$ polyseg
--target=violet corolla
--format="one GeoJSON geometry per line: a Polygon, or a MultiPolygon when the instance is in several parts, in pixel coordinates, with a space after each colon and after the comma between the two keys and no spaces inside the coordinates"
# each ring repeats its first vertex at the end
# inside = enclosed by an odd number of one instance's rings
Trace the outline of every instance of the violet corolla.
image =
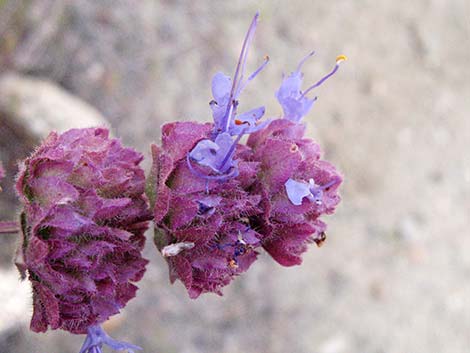
{"type": "Polygon", "coordinates": [[[132,344],[126,342],[118,341],[112,338],[102,329],[100,325],[93,325],[88,328],[87,332],[87,336],[79,352],[80,353],[102,353],[103,344],[115,350],[119,350],[120,351],[125,350],[129,353],[135,353],[136,350],[142,350],[142,348],[132,344]]]}
{"type": "Polygon", "coordinates": [[[302,204],[304,198],[306,198],[310,201],[314,202],[318,205],[321,205],[323,201],[323,191],[327,189],[335,184],[339,182],[339,180],[334,179],[326,184],[324,185],[316,185],[313,179],[311,177],[308,182],[296,181],[292,179],[288,179],[285,184],[287,195],[289,199],[293,204],[297,206],[302,204]]]}
{"type": "Polygon", "coordinates": [[[318,97],[308,98],[309,92],[322,84],[329,78],[336,73],[339,68],[340,63],[348,59],[345,55],[339,55],[336,59],[336,63],[332,71],[317,82],[309,87],[304,91],[301,90],[303,75],[301,72],[301,68],[308,58],[314,55],[313,51],[302,59],[298,65],[296,70],[283,79],[281,86],[275,95],[282,107],[283,111],[283,118],[296,122],[298,122],[309,112],[317,98],[318,97]]]}
{"type": "Polygon", "coordinates": [[[234,141],[228,133],[217,134],[215,141],[208,139],[204,139],[198,142],[196,146],[187,154],[187,162],[188,166],[194,175],[209,180],[225,180],[234,177],[238,175],[237,161],[233,159],[236,146],[239,140],[239,137],[234,141]],[[205,167],[209,167],[212,171],[216,173],[214,176],[199,170],[191,164],[194,162],[200,166],[205,167]]]}
{"type": "Polygon", "coordinates": [[[17,182],[17,191],[23,206],[21,217],[22,241],[17,253],[16,264],[22,277],[30,280],[33,292],[33,315],[31,321],[31,329],[36,332],[45,332],[48,328],[65,330],[78,334],[89,333],[82,352],[99,353],[103,343],[117,349],[126,348],[137,349],[133,346],[119,345],[103,333],[98,325],[119,312],[135,295],[138,288],[135,284],[142,278],[148,261],[141,256],[145,240],[144,234],[151,216],[145,194],[145,176],[140,164],[144,156],[130,148],[123,147],[119,140],[110,138],[108,130],[104,128],[73,129],[61,134],[51,133],[36,151],[21,164],[17,182]]]}
{"type": "Polygon", "coordinates": [[[245,80],[244,75],[249,46],[255,32],[259,15],[257,13],[251,23],[244,41],[233,79],[220,72],[215,74],[212,80],[212,93],[214,98],[210,103],[213,114],[214,123],[211,138],[200,140],[188,155],[188,165],[195,175],[212,180],[224,180],[238,176],[238,165],[233,159],[233,154],[242,135],[259,131],[267,125],[270,121],[259,122],[265,111],[264,105],[237,115],[238,97],[247,84],[257,76],[269,62],[269,57],[265,57],[264,63],[245,80]],[[202,166],[210,167],[211,171],[205,174],[193,167],[191,161],[202,166]],[[230,137],[235,135],[238,137],[234,140],[230,137]]]}

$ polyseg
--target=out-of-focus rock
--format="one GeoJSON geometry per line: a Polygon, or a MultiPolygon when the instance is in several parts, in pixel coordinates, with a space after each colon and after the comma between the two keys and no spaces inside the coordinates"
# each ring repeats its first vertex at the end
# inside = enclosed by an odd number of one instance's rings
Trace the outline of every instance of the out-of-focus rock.
{"type": "Polygon", "coordinates": [[[7,123],[25,131],[31,137],[40,139],[46,136],[52,129],[59,132],[73,128],[109,125],[97,110],[81,100],[70,94],[55,84],[47,80],[29,77],[13,73],[6,73],[0,77],[0,110],[2,114],[2,119],[7,123]]]}

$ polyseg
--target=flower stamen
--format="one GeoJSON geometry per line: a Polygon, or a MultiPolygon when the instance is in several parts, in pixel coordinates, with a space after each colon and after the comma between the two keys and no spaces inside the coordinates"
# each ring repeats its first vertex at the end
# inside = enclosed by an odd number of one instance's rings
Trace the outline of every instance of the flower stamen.
{"type": "Polygon", "coordinates": [[[347,60],[347,57],[344,55],[338,55],[336,59],[336,63],[334,67],[331,72],[326,75],[322,78],[316,83],[308,88],[308,89],[304,91],[300,98],[304,97],[306,95],[312,90],[317,87],[318,87],[322,84],[328,79],[336,73],[339,68],[339,67],[342,62],[347,60]]]}
{"type": "Polygon", "coordinates": [[[301,68],[306,61],[315,54],[315,51],[314,50],[312,51],[303,58],[299,63],[296,70],[298,72],[300,72],[301,68]]]}
{"type": "Polygon", "coordinates": [[[242,48],[239,59],[237,64],[229,97],[229,102],[224,118],[223,117],[224,123],[220,124],[226,129],[223,131],[228,131],[229,125],[230,120],[233,109],[233,102],[235,98],[238,91],[238,87],[243,77],[243,72],[245,67],[247,54],[248,54],[248,49],[255,31],[259,15],[259,13],[256,13],[251,23],[243,43],[242,48]]]}
{"type": "Polygon", "coordinates": [[[267,54],[264,58],[264,62],[250,75],[246,81],[242,83],[242,81],[240,81],[240,86],[237,92],[236,97],[240,94],[250,81],[252,81],[266,66],[269,62],[270,59],[268,55],[267,54]]]}

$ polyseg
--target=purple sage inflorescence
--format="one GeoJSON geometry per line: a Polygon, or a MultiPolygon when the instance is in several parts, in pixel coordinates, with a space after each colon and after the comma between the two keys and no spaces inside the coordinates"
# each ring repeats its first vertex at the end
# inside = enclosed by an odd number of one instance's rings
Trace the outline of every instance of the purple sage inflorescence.
{"type": "Polygon", "coordinates": [[[48,328],[65,330],[78,334],[88,334],[81,352],[98,353],[104,343],[112,348],[134,350],[139,347],[113,340],[103,332],[99,325],[118,312],[136,295],[137,287],[134,283],[142,279],[147,261],[141,254],[145,241],[144,234],[151,216],[145,194],[145,176],[140,164],[144,156],[132,149],[123,147],[119,140],[109,138],[109,131],[104,128],[73,129],[61,134],[51,133],[36,151],[21,164],[17,182],[17,191],[23,204],[23,210],[21,214],[22,242],[17,253],[16,264],[23,278],[28,277],[33,287],[33,314],[30,328],[36,332],[45,332],[48,328]]]}
{"type": "Polygon", "coordinates": [[[267,56],[260,67],[245,79],[245,66],[249,47],[259,18],[256,13],[245,38],[233,79],[219,72],[212,79],[212,91],[214,99],[210,102],[214,123],[176,122],[165,124],[162,129],[162,145],[152,145],[153,166],[148,181],[147,191],[154,213],[156,245],[168,262],[171,282],[179,279],[185,286],[191,298],[197,298],[201,293],[210,292],[222,294],[221,289],[236,276],[246,271],[257,258],[259,249],[264,248],[280,265],[289,266],[301,264],[301,255],[313,241],[320,245],[325,238],[326,225],[319,219],[321,215],[332,213],[340,200],[337,191],[342,178],[331,164],[321,159],[320,148],[313,140],[304,137],[306,126],[299,121],[310,110],[316,98],[307,98],[308,94],[336,72],[344,56],[339,56],[333,71],[305,91],[301,91],[302,75],[300,69],[311,53],[300,63],[296,71],[284,79],[276,95],[284,111],[282,118],[260,122],[266,110],[263,106],[238,114],[239,97],[244,87],[260,73],[269,61],[267,56]],[[240,138],[249,133],[248,141],[245,145],[240,138]]]}
{"type": "Polygon", "coordinates": [[[227,171],[225,175],[215,173],[209,166],[196,173],[191,166],[194,161],[186,157],[197,147],[198,142],[208,140],[212,132],[213,125],[188,122],[166,124],[163,128],[162,147],[152,146],[153,162],[152,171],[149,180],[149,194],[154,201],[155,235],[155,243],[169,262],[171,282],[178,278],[184,283],[191,298],[195,298],[204,292],[215,292],[220,294],[221,288],[229,283],[235,275],[245,271],[256,260],[257,254],[254,248],[259,246],[259,240],[256,232],[249,227],[249,216],[261,212],[259,195],[251,194],[249,188],[256,178],[256,163],[249,162],[244,154],[250,154],[250,150],[237,143],[231,158],[239,162],[231,167],[237,172],[227,171]]]}

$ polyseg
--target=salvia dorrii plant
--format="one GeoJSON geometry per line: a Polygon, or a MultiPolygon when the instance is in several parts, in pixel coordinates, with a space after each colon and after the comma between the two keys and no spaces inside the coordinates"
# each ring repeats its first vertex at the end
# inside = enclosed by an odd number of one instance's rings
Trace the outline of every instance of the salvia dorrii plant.
{"type": "MultiPolygon", "coordinates": [[[[321,245],[325,238],[326,225],[319,217],[333,213],[340,200],[337,190],[343,179],[333,165],[322,159],[319,145],[305,135],[306,126],[301,120],[310,110],[317,98],[311,92],[336,72],[345,56],[338,56],[333,70],[313,85],[302,90],[302,67],[313,52],[302,59],[294,72],[284,78],[275,95],[283,110],[282,117],[262,120],[265,110],[264,105],[239,113],[239,99],[243,89],[269,64],[266,56],[261,65],[247,77],[245,71],[248,52],[258,21],[256,13],[247,32],[233,78],[219,72],[212,79],[212,123],[174,122],[163,125],[161,145],[151,145],[153,162],[147,182],[140,164],[144,156],[130,148],[123,147],[119,140],[111,138],[106,128],[73,129],[61,134],[51,133],[32,155],[21,163],[16,186],[23,207],[20,218],[22,236],[15,262],[22,277],[30,280],[33,291],[33,311],[31,330],[42,333],[48,329],[63,329],[75,334],[88,334],[79,353],[101,353],[103,346],[133,352],[142,348],[109,337],[100,325],[119,312],[136,293],[136,284],[143,276],[147,262],[142,256],[148,222],[154,220],[154,242],[168,263],[171,282],[180,279],[192,299],[207,291],[222,295],[222,288],[250,267],[263,249],[282,266],[299,265],[310,243],[321,245]]],[[[0,232],[14,232],[15,222],[0,222],[0,232]]],[[[0,164],[0,178],[4,176],[0,164]]]]}

